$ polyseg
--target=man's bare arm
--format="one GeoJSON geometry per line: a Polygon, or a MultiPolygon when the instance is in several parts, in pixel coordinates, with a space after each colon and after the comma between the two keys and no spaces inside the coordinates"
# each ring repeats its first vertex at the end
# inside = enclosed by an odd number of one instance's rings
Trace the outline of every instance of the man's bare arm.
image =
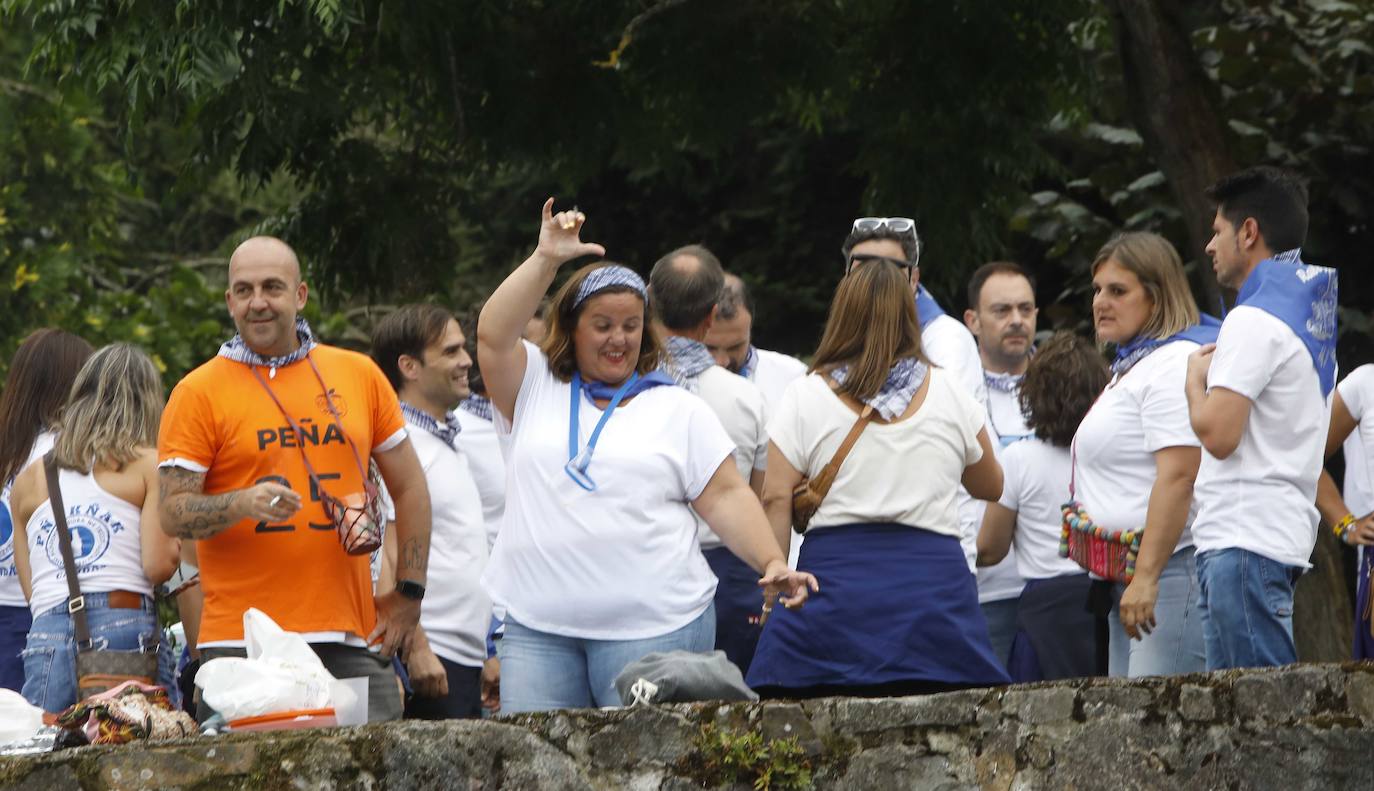
{"type": "Polygon", "coordinates": [[[211,495],[203,493],[205,474],[176,467],[161,467],[159,473],[161,526],[168,535],[197,540],[210,538],[244,519],[279,521],[290,518],[301,506],[300,497],[290,489],[275,483],[264,483],[245,489],[211,495]]]}

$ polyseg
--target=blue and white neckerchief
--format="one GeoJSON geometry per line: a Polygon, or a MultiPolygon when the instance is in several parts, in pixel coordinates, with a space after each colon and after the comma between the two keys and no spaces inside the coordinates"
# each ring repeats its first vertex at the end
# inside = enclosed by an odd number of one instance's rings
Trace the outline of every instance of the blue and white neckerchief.
{"type": "Polygon", "coordinates": [[[429,414],[420,409],[402,401],[400,407],[406,421],[424,430],[443,441],[451,449],[456,450],[456,437],[461,432],[461,427],[452,411],[446,412],[445,421],[442,425],[429,414]]]}
{"type": "Polygon", "coordinates": [[[255,352],[244,342],[240,334],[236,334],[228,341],[221,345],[217,356],[244,364],[270,368],[269,378],[275,378],[276,369],[304,360],[313,348],[318,345],[308,324],[304,318],[296,318],[295,331],[300,344],[298,349],[285,355],[269,358],[255,352]]]}
{"type": "Polygon", "coordinates": [[[466,412],[489,422],[493,420],[493,405],[489,398],[474,393],[467,398],[460,402],[458,408],[466,412]]]}
{"type": "Polygon", "coordinates": [[[1281,252],[1259,263],[1240,288],[1236,303],[1257,308],[1277,318],[1290,328],[1307,349],[1318,376],[1323,397],[1328,396],[1335,385],[1337,367],[1335,353],[1337,332],[1338,278],[1336,269],[1306,264],[1301,260],[1301,249],[1295,249],[1281,252]]]}
{"type": "MultiPolygon", "coordinates": [[[[875,395],[864,401],[871,406],[886,420],[893,420],[905,412],[916,392],[922,385],[928,373],[928,366],[914,357],[908,357],[897,361],[890,371],[886,380],[875,395]]],[[[828,375],[836,384],[842,386],[848,372],[848,365],[841,365],[831,370],[828,375]]]]}
{"type": "Polygon", "coordinates": [[[1018,393],[1026,374],[995,373],[984,370],[985,385],[991,390],[1014,395],[1018,393]]]}
{"type": "Polygon", "coordinates": [[[715,365],[715,360],[704,343],[685,337],[670,334],[664,341],[665,355],[662,368],[673,379],[675,383],[691,392],[697,392],[700,375],[715,365]]]}
{"type": "Polygon", "coordinates": [[[1118,347],[1116,357],[1111,365],[1111,370],[1114,376],[1122,376],[1142,359],[1160,347],[1178,340],[1189,340],[1202,345],[1216,342],[1221,326],[1221,320],[1205,313],[1200,316],[1200,322],[1166,338],[1161,339],[1139,336],[1127,344],[1118,347]]]}
{"type": "Polygon", "coordinates": [[[918,289],[915,299],[918,321],[922,330],[926,329],[928,325],[939,317],[946,315],[942,308],[927,289],[922,284],[918,289]]]}
{"type": "Polygon", "coordinates": [[[737,372],[741,376],[752,380],[755,373],[759,359],[758,350],[754,345],[750,344],[744,361],[737,372]]]}

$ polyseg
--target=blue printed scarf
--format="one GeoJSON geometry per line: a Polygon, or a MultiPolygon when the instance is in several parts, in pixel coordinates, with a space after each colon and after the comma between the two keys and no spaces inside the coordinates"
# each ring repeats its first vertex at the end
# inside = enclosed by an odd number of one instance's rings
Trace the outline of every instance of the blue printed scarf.
{"type": "MultiPolygon", "coordinates": [[[[622,398],[628,399],[650,389],[663,386],[675,386],[675,381],[660,370],[656,370],[638,377],[622,398]]],[[[589,402],[600,400],[610,401],[623,383],[613,385],[594,380],[584,379],[582,383],[582,393],[589,402]]]]}
{"type": "MultiPolygon", "coordinates": [[[[928,366],[915,358],[902,358],[893,366],[886,380],[875,395],[864,401],[880,413],[885,420],[893,420],[905,412],[916,392],[922,385],[928,373],[928,366]]],[[[838,385],[843,385],[848,372],[848,365],[841,365],[831,370],[828,375],[838,385]]]]}
{"type": "Polygon", "coordinates": [[[1138,362],[1160,347],[1175,341],[1189,340],[1202,345],[1216,342],[1221,326],[1221,320],[1208,314],[1202,314],[1199,323],[1163,339],[1152,338],[1139,336],[1128,343],[1118,347],[1111,369],[1114,375],[1123,375],[1138,362]]]}
{"type": "Polygon", "coordinates": [[[475,416],[490,422],[493,420],[493,406],[491,400],[484,396],[473,394],[461,402],[458,408],[475,416]]]}
{"type": "Polygon", "coordinates": [[[918,319],[921,329],[925,330],[928,325],[937,318],[947,314],[924,286],[919,286],[915,299],[918,319]]]}
{"type": "Polygon", "coordinates": [[[445,414],[445,423],[442,425],[429,414],[418,408],[402,400],[400,407],[406,421],[438,438],[452,449],[456,450],[456,438],[461,430],[461,426],[458,422],[454,413],[450,411],[445,414]]]}
{"type": "Polygon", "coordinates": [[[746,357],[739,369],[737,373],[741,376],[751,380],[758,363],[759,357],[757,348],[751,344],[748,349],[746,357]]]}
{"type": "Polygon", "coordinates": [[[1236,304],[1258,308],[1281,320],[1294,332],[1307,349],[1318,376],[1323,396],[1328,396],[1334,387],[1336,378],[1336,359],[1338,274],[1334,268],[1303,264],[1300,248],[1280,253],[1259,263],[1241,287],[1236,304]]]}
{"type": "Polygon", "coordinates": [[[995,373],[984,370],[985,385],[991,390],[1011,394],[1017,394],[1025,378],[1025,374],[995,373]]]}
{"type": "Polygon", "coordinates": [[[665,340],[665,356],[661,369],[671,377],[676,384],[695,393],[698,386],[697,378],[716,364],[705,344],[682,336],[670,335],[665,340]]]}
{"type": "Polygon", "coordinates": [[[295,363],[306,358],[311,350],[318,345],[308,324],[304,319],[297,317],[295,329],[300,345],[298,349],[288,354],[276,357],[266,357],[255,352],[244,342],[240,334],[236,334],[222,345],[218,352],[218,356],[244,364],[270,368],[274,377],[275,369],[295,363]]]}

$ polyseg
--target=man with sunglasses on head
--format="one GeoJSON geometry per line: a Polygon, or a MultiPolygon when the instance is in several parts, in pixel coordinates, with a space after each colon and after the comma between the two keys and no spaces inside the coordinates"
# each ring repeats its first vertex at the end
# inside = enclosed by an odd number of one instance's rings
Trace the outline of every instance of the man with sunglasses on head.
{"type": "MultiPolygon", "coordinates": [[[[842,245],[846,273],[869,262],[886,261],[907,271],[916,303],[923,351],[931,363],[950,372],[979,404],[987,407],[987,391],[977,342],[962,322],[946,314],[930,293],[920,283],[919,260],[922,247],[913,219],[898,217],[863,217],[855,220],[850,233],[842,245]]],[[[976,538],[982,515],[982,505],[961,488],[959,494],[959,515],[962,532],[961,541],[971,573],[976,573],[976,538]]]]}

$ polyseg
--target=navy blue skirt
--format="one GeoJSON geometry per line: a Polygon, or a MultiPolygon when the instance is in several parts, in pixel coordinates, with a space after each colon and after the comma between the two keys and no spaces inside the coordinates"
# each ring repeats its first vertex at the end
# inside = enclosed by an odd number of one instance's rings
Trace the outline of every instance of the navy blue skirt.
{"type": "Polygon", "coordinates": [[[965,686],[1009,684],[1009,677],[994,655],[978,600],[975,577],[970,572],[957,538],[898,524],[855,524],[809,532],[801,548],[798,567],[815,575],[821,587],[799,611],[776,608],[763,629],[746,682],[752,687],[799,689],[815,687],[873,687],[910,682],[965,686]]]}

